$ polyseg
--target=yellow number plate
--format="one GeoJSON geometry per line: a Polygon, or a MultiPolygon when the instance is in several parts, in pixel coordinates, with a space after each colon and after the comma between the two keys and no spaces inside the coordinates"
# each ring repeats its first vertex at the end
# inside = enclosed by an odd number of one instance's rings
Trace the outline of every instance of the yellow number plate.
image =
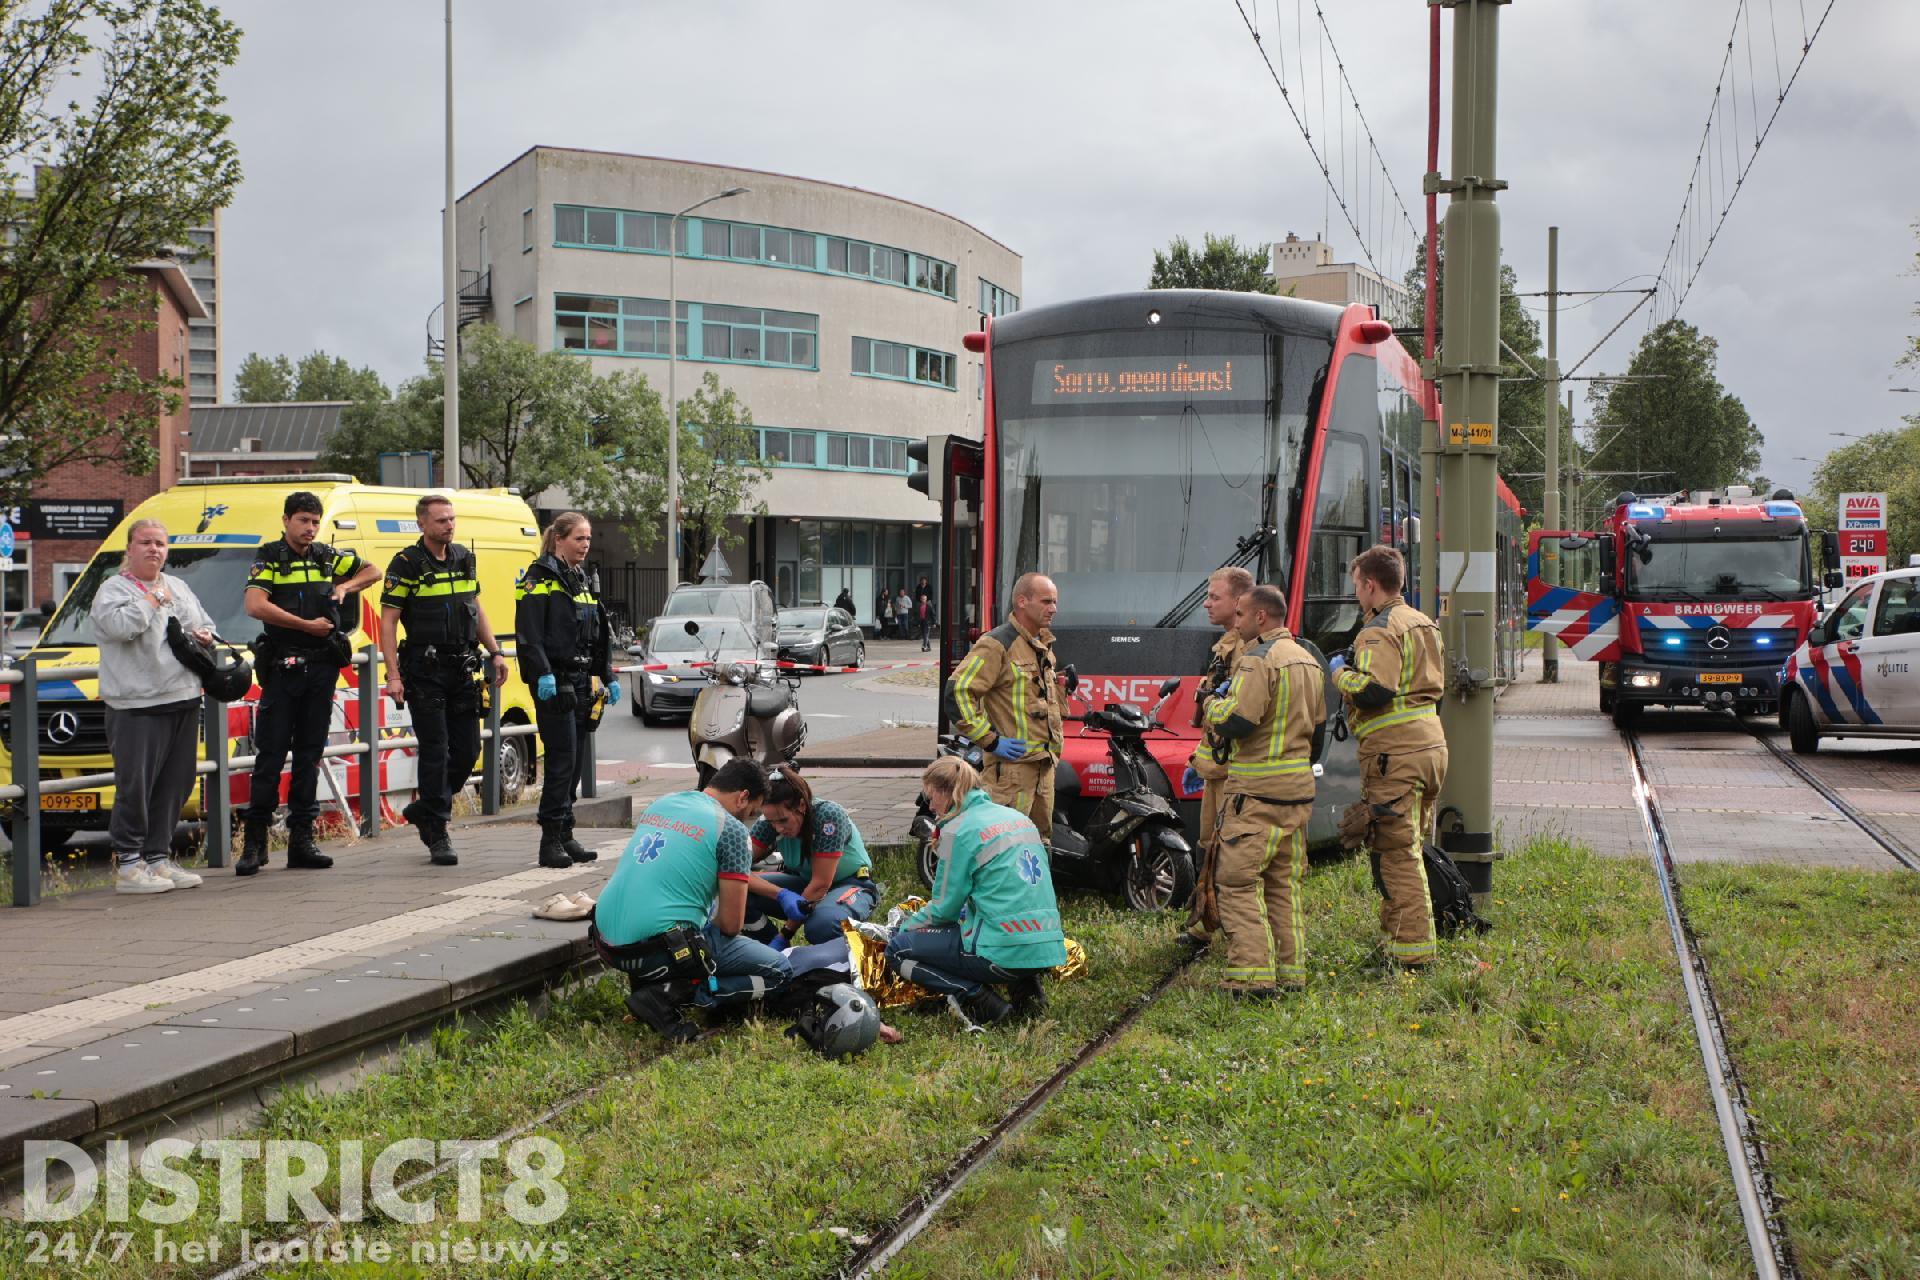
{"type": "Polygon", "coordinates": [[[40,807],[42,811],[92,811],[97,809],[99,798],[97,794],[89,792],[67,792],[41,796],[40,807]]]}
{"type": "Polygon", "coordinates": [[[1709,672],[1700,674],[1699,679],[1702,684],[1742,684],[1742,677],[1739,673],[1731,672],[1709,672]]]}

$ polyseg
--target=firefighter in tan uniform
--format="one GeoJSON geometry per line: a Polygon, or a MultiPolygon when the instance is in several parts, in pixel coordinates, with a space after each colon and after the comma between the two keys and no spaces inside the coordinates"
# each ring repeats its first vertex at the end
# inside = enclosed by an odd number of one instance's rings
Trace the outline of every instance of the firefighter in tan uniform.
{"type": "Polygon", "coordinates": [[[1411,969],[1430,963],[1436,953],[1436,935],[1422,849],[1432,827],[1433,801],[1446,777],[1448,752],[1437,709],[1444,692],[1444,647],[1437,625],[1401,597],[1405,565],[1396,549],[1377,545],[1357,555],[1350,568],[1356,598],[1368,615],[1352,646],[1350,660],[1337,656],[1332,663],[1335,683],[1349,707],[1362,769],[1363,798],[1369,809],[1374,878],[1383,898],[1380,916],[1386,960],[1411,969]]]}
{"type": "Polygon", "coordinates": [[[1316,788],[1311,766],[1323,742],[1325,716],[1324,673],[1317,660],[1294,640],[1284,623],[1286,602],[1275,587],[1264,585],[1253,587],[1238,604],[1238,630],[1246,645],[1225,693],[1212,701],[1207,713],[1209,736],[1227,764],[1215,881],[1219,923],[1228,938],[1224,988],[1239,997],[1274,996],[1277,987],[1299,989],[1306,981],[1302,880],[1306,865],[1306,834],[1316,788]]]}
{"type": "MultiPolygon", "coordinates": [[[[1216,760],[1209,743],[1203,738],[1195,747],[1182,780],[1182,795],[1198,790],[1202,791],[1199,833],[1202,856],[1189,918],[1177,941],[1191,948],[1206,946],[1218,923],[1213,874],[1218,856],[1217,825],[1228,770],[1226,763],[1216,760]]],[[[1251,574],[1241,566],[1218,569],[1210,577],[1204,603],[1209,622],[1226,629],[1211,648],[1210,661],[1196,692],[1193,727],[1204,727],[1207,706],[1231,679],[1245,645],[1237,630],[1238,601],[1254,586],[1251,574]]]]}
{"type": "Polygon", "coordinates": [[[981,779],[993,803],[1013,808],[1030,817],[1044,841],[1050,843],[1055,767],[1063,746],[1063,705],[1049,627],[1059,605],[1056,585],[1044,575],[1029,572],[1015,582],[1009,621],[980,637],[956,670],[948,686],[950,717],[967,737],[988,751],[981,779]]]}

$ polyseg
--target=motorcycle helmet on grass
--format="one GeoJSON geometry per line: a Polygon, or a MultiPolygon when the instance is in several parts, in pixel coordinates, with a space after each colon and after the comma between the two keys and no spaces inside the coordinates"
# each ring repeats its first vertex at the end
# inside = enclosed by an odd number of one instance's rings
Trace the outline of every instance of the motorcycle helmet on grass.
{"type": "Polygon", "coordinates": [[[878,1007],[867,993],[845,982],[821,987],[800,1011],[788,1034],[803,1040],[829,1060],[857,1055],[872,1046],[878,1038],[882,1021],[878,1007]]]}

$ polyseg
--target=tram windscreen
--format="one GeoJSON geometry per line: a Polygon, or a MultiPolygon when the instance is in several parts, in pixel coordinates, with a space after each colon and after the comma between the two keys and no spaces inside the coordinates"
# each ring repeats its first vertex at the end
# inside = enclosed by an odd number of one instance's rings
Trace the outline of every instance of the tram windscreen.
{"type": "MultiPolygon", "coordinates": [[[[1324,339],[1275,333],[1210,330],[1084,334],[997,345],[994,350],[998,483],[998,580],[1004,588],[1023,572],[1038,569],[1055,580],[1061,599],[1060,625],[1151,626],[1235,551],[1236,542],[1269,523],[1282,533],[1252,570],[1263,581],[1284,581],[1294,489],[1313,393],[1331,355],[1324,339]]],[[[1181,625],[1206,628],[1205,612],[1194,609],[1181,625]]]]}

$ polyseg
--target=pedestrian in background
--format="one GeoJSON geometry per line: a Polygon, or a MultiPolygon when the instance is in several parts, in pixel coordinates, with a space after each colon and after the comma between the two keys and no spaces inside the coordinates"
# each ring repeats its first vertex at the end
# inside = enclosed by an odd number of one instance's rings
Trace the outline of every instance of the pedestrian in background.
{"type": "Polygon", "coordinates": [[[154,894],[201,885],[201,877],[176,866],[169,855],[174,830],[195,782],[202,689],[200,678],[177,660],[166,638],[170,618],[200,640],[212,640],[212,620],[185,582],[163,572],[170,546],[167,531],[158,519],[141,519],[130,528],[124,570],[102,584],[89,610],[98,642],[100,695],[106,704],[106,727],[116,790],[109,835],[116,863],[116,893],[137,895],[154,894]]]}
{"type": "Polygon", "coordinates": [[[933,591],[929,580],[923,575],[919,580],[915,592],[915,609],[917,615],[922,652],[930,652],[930,635],[934,617],[933,591]]]}
{"type": "Polygon", "coordinates": [[[882,586],[877,596],[875,618],[876,638],[887,638],[891,635],[892,619],[892,612],[890,596],[887,590],[882,586]]]}
{"type": "Polygon", "coordinates": [[[851,617],[857,612],[854,599],[849,588],[843,585],[834,601],[834,607],[845,612],[851,617]]]}
{"type": "Polygon", "coordinates": [[[573,806],[587,737],[593,730],[594,679],[603,683],[609,704],[618,705],[622,689],[612,673],[610,636],[604,610],[595,596],[584,565],[593,540],[590,522],[581,512],[569,511],[557,515],[544,531],[541,553],[516,581],[516,646],[522,679],[534,692],[545,773],[538,814],[542,835],[538,856],[540,865],[556,869],[596,860],[597,854],[573,839],[573,806]]]}
{"type": "Polygon", "coordinates": [[[894,603],[898,637],[903,640],[911,637],[912,628],[913,602],[903,584],[898,590],[894,603]]]}

